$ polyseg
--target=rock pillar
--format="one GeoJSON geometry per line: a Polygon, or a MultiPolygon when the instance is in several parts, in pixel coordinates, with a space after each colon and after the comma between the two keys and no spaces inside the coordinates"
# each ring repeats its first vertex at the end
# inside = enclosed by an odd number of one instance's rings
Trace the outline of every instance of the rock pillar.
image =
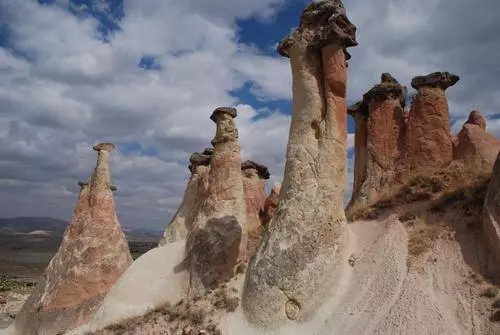
{"type": "Polygon", "coordinates": [[[355,124],[354,168],[354,177],[352,195],[350,203],[347,208],[349,208],[353,206],[354,199],[359,199],[361,188],[366,178],[367,158],[367,142],[368,136],[367,132],[368,114],[368,106],[361,101],[352,106],[349,107],[347,111],[353,117],[355,124]]]}
{"type": "Polygon", "coordinates": [[[93,147],[98,153],[97,165],[88,183],[79,182],[80,192],[78,201],[68,227],[65,232],[59,250],[50,262],[34,292],[24,305],[14,324],[15,329],[22,333],[37,334],[54,334],[71,329],[86,322],[99,306],[105,294],[115,283],[132,261],[127,242],[118,222],[111,188],[108,161],[108,155],[114,148],[113,144],[103,143],[93,147]]]}
{"type": "Polygon", "coordinates": [[[344,253],[347,236],[347,229],[343,206],[343,193],[346,181],[346,88],[347,66],[345,48],[356,45],[355,28],[348,19],[342,1],[330,0],[311,3],[302,14],[300,26],[279,44],[278,50],[282,56],[290,57],[293,77],[293,110],[286,159],[284,179],[277,211],[271,221],[260,248],[248,269],[243,296],[243,307],[248,321],[266,329],[280,329],[291,323],[301,322],[313,315],[335,287],[344,258],[344,253]]]}
{"type": "Polygon", "coordinates": [[[356,119],[356,132],[357,140],[360,150],[356,146],[355,167],[355,185],[352,198],[347,209],[347,213],[374,203],[379,200],[384,191],[390,188],[396,174],[396,167],[401,159],[405,144],[406,126],[404,111],[404,105],[406,98],[406,88],[402,86],[387,72],[381,75],[381,83],[376,85],[363,96],[363,101],[351,112],[358,115],[356,119]],[[366,152],[363,150],[366,144],[366,152]]]}
{"type": "Polygon", "coordinates": [[[459,80],[459,76],[446,72],[438,72],[423,76],[419,76],[412,79],[412,85],[418,92],[412,103],[408,123],[408,131],[406,155],[406,168],[414,173],[419,170],[434,170],[443,167],[452,161],[453,157],[453,141],[449,123],[449,114],[447,97],[445,93],[446,89],[456,84],[459,80]]]}
{"type": "Polygon", "coordinates": [[[208,186],[209,165],[213,151],[210,147],[201,153],[193,153],[190,158],[190,163],[189,167],[191,174],[181,203],[164,233],[162,238],[159,243],[159,246],[185,239],[193,227],[194,221],[205,198],[208,186]]]}
{"type": "Polygon", "coordinates": [[[259,214],[264,209],[266,180],[269,179],[270,175],[267,167],[256,163],[252,161],[246,161],[241,164],[245,197],[247,219],[248,231],[248,252],[250,257],[255,253],[261,241],[262,231],[262,223],[259,214]]]}
{"type": "Polygon", "coordinates": [[[273,186],[269,195],[265,200],[263,210],[260,214],[261,221],[263,226],[267,227],[270,221],[275,214],[279,199],[281,187],[281,183],[275,183],[273,186]]]}
{"type": "Polygon", "coordinates": [[[237,130],[233,119],[237,116],[237,109],[223,107],[215,109],[210,119],[215,122],[217,128],[215,137],[212,141],[214,148],[208,176],[208,186],[206,198],[195,221],[193,229],[188,236],[186,246],[186,258],[188,262],[191,279],[191,293],[195,295],[213,287],[233,277],[236,265],[240,262],[245,260],[247,251],[247,222],[240,154],[240,148],[237,130]]]}

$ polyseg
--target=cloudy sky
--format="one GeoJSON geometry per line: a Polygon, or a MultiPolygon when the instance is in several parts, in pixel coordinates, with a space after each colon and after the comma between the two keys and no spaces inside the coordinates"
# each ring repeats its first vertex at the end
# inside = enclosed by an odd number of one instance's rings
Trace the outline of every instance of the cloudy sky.
{"type": "MultiPolygon", "coordinates": [[[[209,116],[216,106],[235,105],[239,111],[238,124],[244,159],[252,159],[269,167],[273,176],[271,183],[281,178],[290,118],[291,78],[288,61],[275,53],[275,46],[298,22],[299,16],[307,1],[297,0],[0,0],[0,217],[29,216],[48,216],[69,219],[77,196],[77,181],[87,179],[95,163],[96,155],[91,148],[96,142],[110,141],[118,145],[111,162],[112,180],[120,188],[115,197],[121,223],[126,226],[161,229],[166,226],[180,201],[189,173],[187,167],[189,154],[208,146],[215,130],[209,116]]],[[[345,2],[351,20],[357,25],[359,46],[351,50],[348,101],[353,102],[379,80],[381,72],[389,72],[407,86],[413,76],[438,71],[451,71],[461,76],[460,82],[449,90],[451,127],[456,133],[471,109],[478,109],[488,117],[488,129],[500,138],[500,3],[496,0],[381,0],[375,1],[349,0],[345,2]]],[[[349,132],[354,132],[353,125],[349,121],[349,132]]]]}

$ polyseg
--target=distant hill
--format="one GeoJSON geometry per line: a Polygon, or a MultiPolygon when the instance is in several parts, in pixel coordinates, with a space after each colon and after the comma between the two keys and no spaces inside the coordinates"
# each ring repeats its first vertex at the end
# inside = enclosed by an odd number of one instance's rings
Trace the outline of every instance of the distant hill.
{"type": "Polygon", "coordinates": [[[49,231],[53,232],[57,234],[62,234],[68,225],[67,221],[59,219],[46,217],[20,217],[16,218],[0,218],[0,230],[5,231],[11,231],[19,233],[29,233],[38,230],[49,231]]]}
{"type": "MultiPolygon", "coordinates": [[[[62,236],[68,224],[67,221],[59,219],[47,217],[19,217],[17,218],[0,218],[0,233],[6,234],[21,233],[31,233],[35,231],[40,231],[53,232],[54,236],[62,236]]],[[[135,228],[123,227],[123,230],[128,240],[147,241],[156,241],[160,239],[162,232],[161,230],[156,230],[141,228],[135,228]]]]}

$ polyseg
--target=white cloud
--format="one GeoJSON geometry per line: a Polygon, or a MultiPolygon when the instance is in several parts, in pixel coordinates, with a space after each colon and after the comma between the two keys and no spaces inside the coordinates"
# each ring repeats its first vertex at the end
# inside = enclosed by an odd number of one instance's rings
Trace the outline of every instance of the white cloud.
{"type": "MultiPolygon", "coordinates": [[[[208,117],[215,106],[240,103],[230,92],[239,89],[246,82],[251,82],[251,91],[260,101],[291,98],[291,80],[289,62],[284,58],[264,56],[255,47],[238,44],[235,19],[255,16],[262,20],[271,20],[286,0],[184,0],[125,0],[121,30],[111,34],[107,44],[97,39],[98,22],[92,18],[80,19],[67,12],[68,0],[60,0],[50,6],[27,0],[2,0],[0,4],[0,20],[8,25],[10,30],[9,45],[35,61],[14,56],[6,47],[0,50],[0,216],[29,215],[50,215],[68,219],[76,198],[77,180],[87,178],[96,162],[91,147],[96,141],[135,142],[158,151],[158,158],[128,153],[122,145],[112,155],[112,176],[119,189],[116,196],[120,219],[127,225],[162,227],[168,222],[183,192],[188,175],[187,160],[190,153],[208,146],[215,127],[208,117]],[[137,66],[143,55],[153,56],[160,69],[150,72],[137,66]]],[[[498,30],[499,12],[496,0],[485,0],[482,6],[471,6],[464,0],[425,0],[417,5],[409,0],[383,0],[375,2],[352,0],[345,3],[353,22],[358,26],[359,46],[350,50],[353,57],[349,67],[348,100],[356,100],[379,80],[381,72],[390,72],[403,84],[409,85],[412,76],[438,71],[452,71],[462,76],[461,82],[448,90],[452,117],[462,120],[471,109],[478,109],[488,116],[488,129],[499,135],[499,121],[490,117],[500,110],[500,75],[497,64],[500,54],[498,30]]],[[[277,111],[240,105],[238,121],[243,157],[268,165],[273,176],[270,183],[281,179],[290,119],[277,111]],[[269,116],[252,120],[255,116],[263,113],[269,116]]],[[[94,0],[91,6],[109,19],[113,19],[104,0],[94,0]]],[[[352,182],[352,159],[349,163],[349,177],[352,182]]],[[[353,135],[349,134],[349,148],[353,147],[353,135]]]]}

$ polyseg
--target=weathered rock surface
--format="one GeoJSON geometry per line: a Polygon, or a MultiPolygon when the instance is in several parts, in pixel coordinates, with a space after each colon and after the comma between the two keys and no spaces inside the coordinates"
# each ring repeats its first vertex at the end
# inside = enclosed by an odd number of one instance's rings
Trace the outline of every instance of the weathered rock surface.
{"type": "Polygon", "coordinates": [[[264,209],[265,195],[265,191],[266,181],[270,176],[268,169],[264,166],[251,161],[244,161],[242,165],[243,182],[246,208],[248,231],[248,253],[250,258],[255,253],[261,241],[262,231],[262,223],[259,214],[264,209]]]}
{"type": "Polygon", "coordinates": [[[489,174],[495,162],[497,155],[500,150],[500,140],[496,138],[485,130],[486,126],[485,120],[479,112],[475,111],[470,113],[468,121],[463,126],[462,130],[458,133],[454,148],[454,159],[462,162],[469,171],[480,172],[489,174]]]}
{"type": "Polygon", "coordinates": [[[208,187],[208,182],[209,166],[213,152],[207,149],[202,153],[193,153],[190,158],[190,163],[189,167],[191,174],[181,203],[178,209],[164,233],[162,238],[159,243],[160,246],[170,243],[185,239],[193,227],[195,218],[197,217],[200,207],[205,199],[208,187]]]}
{"type": "Polygon", "coordinates": [[[73,216],[64,234],[59,250],[50,262],[34,292],[28,299],[13,324],[13,334],[43,334],[52,335],[75,327],[87,321],[99,306],[104,296],[125,270],[132,262],[127,242],[117,219],[110,181],[108,165],[108,154],[115,147],[107,142],[93,147],[99,153],[97,164],[89,183],[80,183],[81,190],[73,216]]]}
{"type": "MultiPolygon", "coordinates": [[[[412,86],[419,91],[411,104],[411,110],[409,114],[405,164],[404,170],[413,172],[413,174],[419,170],[429,170],[441,168],[452,161],[453,157],[453,141],[449,121],[448,103],[445,90],[458,82],[459,77],[447,72],[438,72],[423,76],[416,77],[412,79],[412,86]]],[[[402,173],[408,175],[408,171],[402,173]]]]}
{"type": "Polygon", "coordinates": [[[270,223],[260,248],[248,269],[242,302],[245,314],[250,323],[261,329],[278,329],[303,321],[315,313],[335,286],[342,256],[345,250],[347,228],[343,208],[343,194],[346,177],[346,87],[347,67],[345,47],[356,45],[354,25],[348,20],[341,0],[313,2],[302,14],[300,26],[277,46],[279,53],[291,59],[293,82],[293,111],[287,152],[284,178],[278,210],[270,223]]]}
{"type": "Polygon", "coordinates": [[[269,195],[265,200],[263,209],[260,215],[261,221],[263,226],[267,227],[267,226],[274,215],[275,214],[279,199],[281,187],[281,183],[275,183],[273,186],[269,195]]]}
{"type": "Polygon", "coordinates": [[[349,108],[348,112],[353,116],[356,124],[355,143],[355,167],[353,193],[351,200],[347,208],[347,212],[353,211],[360,207],[372,204],[379,200],[385,189],[390,187],[395,178],[397,167],[403,155],[406,135],[406,125],[404,111],[404,106],[407,92],[406,87],[401,86],[388,72],[381,75],[381,83],[376,85],[363,96],[363,101],[349,108]]]}
{"type": "Polygon", "coordinates": [[[483,229],[485,236],[486,244],[492,255],[498,269],[500,266],[500,153],[496,160],[493,170],[487,194],[484,205],[483,214],[483,229]]]}
{"type": "Polygon", "coordinates": [[[247,253],[247,219],[245,202],[238,133],[233,119],[237,113],[236,108],[216,108],[211,117],[216,124],[216,133],[212,143],[214,147],[208,175],[208,186],[206,198],[201,207],[186,241],[185,261],[190,273],[190,293],[194,295],[202,293],[233,276],[238,263],[245,260],[247,253]]]}

